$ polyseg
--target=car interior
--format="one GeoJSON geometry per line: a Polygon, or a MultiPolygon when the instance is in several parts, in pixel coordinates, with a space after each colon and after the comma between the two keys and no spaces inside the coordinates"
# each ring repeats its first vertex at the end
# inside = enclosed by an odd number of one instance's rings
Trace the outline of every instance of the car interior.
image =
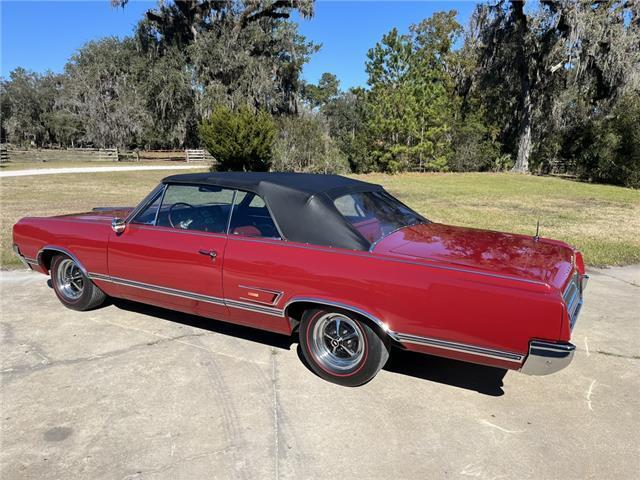
{"type": "MultiPolygon", "coordinates": [[[[216,233],[226,233],[230,207],[231,203],[210,203],[195,205],[182,200],[170,203],[163,203],[158,214],[156,225],[165,227],[216,233]]],[[[230,234],[254,237],[281,238],[278,231],[263,200],[254,193],[244,192],[238,192],[229,229],[230,234]]]]}

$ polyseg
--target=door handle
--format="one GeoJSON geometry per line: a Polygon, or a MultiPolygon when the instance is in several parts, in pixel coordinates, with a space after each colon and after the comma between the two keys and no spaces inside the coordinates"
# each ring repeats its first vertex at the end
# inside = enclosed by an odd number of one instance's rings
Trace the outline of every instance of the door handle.
{"type": "Polygon", "coordinates": [[[198,252],[203,255],[206,255],[210,257],[212,261],[215,261],[217,257],[217,252],[214,250],[212,250],[200,249],[198,252]]]}

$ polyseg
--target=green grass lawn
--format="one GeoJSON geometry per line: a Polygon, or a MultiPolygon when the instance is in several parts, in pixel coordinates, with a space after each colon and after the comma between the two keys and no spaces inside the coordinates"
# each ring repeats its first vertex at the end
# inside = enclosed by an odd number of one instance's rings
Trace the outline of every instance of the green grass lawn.
{"type": "Polygon", "coordinates": [[[431,220],[443,223],[534,235],[538,219],[541,236],[565,241],[579,248],[584,254],[586,263],[592,266],[619,265],[640,263],[640,191],[612,186],[588,184],[557,178],[510,174],[452,173],[448,174],[408,174],[393,176],[378,174],[362,176],[358,178],[385,186],[389,191],[431,220]]]}
{"type": "MultiPolygon", "coordinates": [[[[640,191],[610,186],[586,184],[556,178],[501,174],[407,174],[392,176],[377,174],[357,176],[363,180],[384,185],[389,191],[431,220],[444,223],[528,234],[534,235],[536,222],[539,218],[541,236],[563,240],[582,250],[589,265],[595,266],[640,263],[640,191]]],[[[172,173],[164,171],[140,171],[91,174],[77,174],[6,178],[0,179],[1,226],[0,265],[4,268],[16,267],[19,263],[11,251],[11,227],[22,216],[43,216],[84,211],[96,206],[134,206],[164,177],[172,173]]]]}
{"type": "MultiPolygon", "coordinates": [[[[0,268],[12,268],[22,265],[12,251],[12,225],[23,216],[46,216],[87,211],[98,206],[135,206],[166,176],[179,173],[192,173],[206,170],[198,166],[193,170],[108,172],[76,174],[65,174],[0,178],[0,268]]],[[[88,164],[84,162],[75,166],[84,167],[88,164]]]]}

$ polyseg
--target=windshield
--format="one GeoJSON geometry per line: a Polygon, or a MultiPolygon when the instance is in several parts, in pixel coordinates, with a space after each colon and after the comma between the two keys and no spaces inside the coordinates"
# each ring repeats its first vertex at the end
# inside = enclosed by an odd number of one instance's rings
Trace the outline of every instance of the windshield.
{"type": "Polygon", "coordinates": [[[382,190],[372,192],[359,192],[347,194],[336,198],[333,203],[337,209],[352,226],[366,239],[373,244],[385,236],[400,228],[426,222],[426,219],[382,190]]]}

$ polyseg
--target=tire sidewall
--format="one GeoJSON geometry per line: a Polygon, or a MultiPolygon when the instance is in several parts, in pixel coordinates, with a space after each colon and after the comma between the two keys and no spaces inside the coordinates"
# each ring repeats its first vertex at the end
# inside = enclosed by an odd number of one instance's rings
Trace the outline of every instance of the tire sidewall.
{"type": "Polygon", "coordinates": [[[324,309],[318,308],[305,311],[299,329],[300,347],[310,367],[317,375],[326,380],[344,386],[358,386],[368,382],[376,375],[381,368],[388,355],[387,346],[381,337],[364,321],[358,316],[346,311],[338,309],[324,309]],[[333,370],[318,360],[311,346],[314,324],[326,313],[338,313],[348,317],[358,324],[363,333],[364,351],[363,357],[358,364],[348,371],[340,372],[333,370]]]}
{"type": "Polygon", "coordinates": [[[84,287],[81,296],[74,300],[69,299],[61,293],[57,281],[57,270],[63,260],[68,259],[72,260],[75,264],[75,261],[66,255],[56,255],[52,260],[50,271],[51,273],[51,280],[53,289],[60,302],[67,307],[74,310],[85,310],[91,301],[92,293],[91,289],[93,287],[88,277],[81,271],[84,287]]]}

